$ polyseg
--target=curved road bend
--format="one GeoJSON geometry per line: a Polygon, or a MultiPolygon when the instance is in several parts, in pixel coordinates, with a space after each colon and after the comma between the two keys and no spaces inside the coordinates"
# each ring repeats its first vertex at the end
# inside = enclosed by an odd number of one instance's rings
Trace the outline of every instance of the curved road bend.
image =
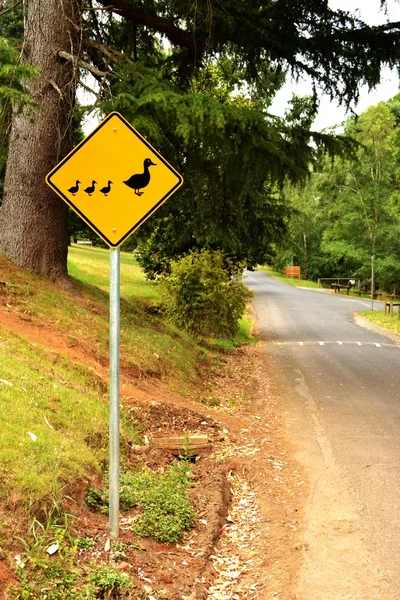
{"type": "Polygon", "coordinates": [[[370,302],[283,285],[262,272],[246,272],[245,283],[256,293],[253,301],[263,339],[267,341],[266,373],[277,392],[286,411],[298,458],[309,472],[312,488],[306,513],[306,528],[304,536],[304,561],[295,598],[301,600],[400,600],[400,348],[387,338],[358,326],[353,320],[352,313],[370,308],[370,302]]]}

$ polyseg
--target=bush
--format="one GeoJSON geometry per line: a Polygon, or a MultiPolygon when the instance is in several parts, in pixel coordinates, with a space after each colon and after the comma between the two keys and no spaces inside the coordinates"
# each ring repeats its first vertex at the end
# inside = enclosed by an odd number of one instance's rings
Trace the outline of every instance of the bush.
{"type": "Polygon", "coordinates": [[[123,573],[105,566],[100,569],[92,573],[90,578],[92,584],[98,588],[100,597],[105,597],[110,598],[112,593],[122,589],[130,585],[130,578],[127,573],[123,573]]]}
{"type": "Polygon", "coordinates": [[[171,275],[162,281],[162,293],[165,306],[167,319],[179,328],[187,331],[196,336],[233,336],[237,333],[239,326],[239,319],[243,316],[246,305],[252,296],[252,292],[243,284],[240,273],[229,274],[222,252],[203,251],[199,252],[193,252],[178,261],[171,261],[171,275]]]}
{"type": "MultiPolygon", "coordinates": [[[[123,511],[138,507],[140,511],[131,527],[138,537],[151,537],[157,541],[174,543],[181,539],[184,532],[192,527],[195,521],[195,512],[187,492],[189,483],[188,474],[189,468],[185,461],[173,464],[165,473],[154,472],[147,468],[134,472],[122,474],[120,478],[120,507],[123,511]]],[[[109,499],[108,489],[98,491],[91,489],[85,501],[94,508],[99,508],[101,512],[106,512],[109,499]]]]}

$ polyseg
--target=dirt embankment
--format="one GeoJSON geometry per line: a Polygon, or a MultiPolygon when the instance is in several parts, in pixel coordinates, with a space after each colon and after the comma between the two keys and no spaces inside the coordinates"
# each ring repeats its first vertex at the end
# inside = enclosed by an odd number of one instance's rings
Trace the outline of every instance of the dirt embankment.
{"type": "MultiPolygon", "coordinates": [[[[122,370],[122,400],[139,413],[148,440],[155,436],[178,435],[188,431],[206,433],[211,441],[209,447],[198,451],[194,457],[191,494],[196,510],[197,520],[195,528],[177,545],[157,543],[147,539],[138,541],[127,526],[129,515],[121,515],[121,542],[130,544],[130,550],[118,566],[130,574],[139,598],[176,599],[272,599],[289,600],[294,597],[294,588],[301,559],[301,538],[303,507],[307,494],[307,480],[293,457],[281,408],[269,388],[264,369],[264,348],[261,344],[238,349],[227,356],[223,368],[203,382],[205,398],[212,396],[214,408],[174,394],[160,381],[136,380],[122,370]]],[[[45,326],[39,328],[12,309],[4,305],[0,310],[0,325],[13,331],[31,343],[43,346],[50,351],[67,355],[75,362],[84,364],[106,381],[108,375],[107,366],[100,364],[93,355],[84,348],[70,347],[62,335],[45,326]]],[[[109,561],[110,557],[107,548],[107,518],[88,509],[83,502],[82,490],[68,508],[77,519],[75,523],[80,535],[94,538],[97,544],[91,551],[80,555],[78,561],[109,561]]],[[[146,465],[155,469],[164,469],[175,457],[174,452],[149,446],[130,448],[129,461],[131,465],[146,465]]],[[[0,555],[0,589],[4,595],[8,582],[14,582],[15,557],[12,552],[3,551],[0,555]]]]}

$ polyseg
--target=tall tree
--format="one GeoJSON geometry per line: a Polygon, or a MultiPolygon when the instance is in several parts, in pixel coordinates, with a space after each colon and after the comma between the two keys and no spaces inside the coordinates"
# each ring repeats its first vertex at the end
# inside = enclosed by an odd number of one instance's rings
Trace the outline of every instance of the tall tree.
{"type": "Polygon", "coordinates": [[[333,161],[322,159],[319,170],[313,173],[307,186],[300,191],[289,187],[286,197],[293,210],[288,228],[290,234],[277,253],[276,265],[281,266],[278,261],[286,256],[288,249],[296,248],[302,266],[307,266],[307,258],[312,277],[354,277],[367,281],[371,276],[371,260],[374,256],[375,272],[380,285],[387,290],[400,286],[400,257],[399,240],[400,236],[398,159],[399,131],[396,117],[398,104],[395,99],[389,103],[381,103],[366,110],[357,120],[351,118],[346,124],[346,134],[352,136],[359,146],[352,159],[340,158],[333,161]],[[307,254],[302,244],[302,232],[312,244],[307,243],[307,254]]]}
{"type": "Polygon", "coordinates": [[[26,107],[21,111],[14,111],[4,190],[4,199],[1,209],[0,230],[1,248],[10,259],[17,264],[56,279],[64,279],[67,274],[66,264],[68,243],[67,232],[67,208],[43,182],[48,170],[71,149],[76,86],[77,82],[77,68],[74,63],[61,58],[60,52],[79,54],[80,41],[79,30],[81,8],[79,0],[33,0],[25,4],[25,28],[22,55],[25,64],[40,68],[40,75],[25,85],[37,108],[26,107]]]}
{"type": "Polygon", "coordinates": [[[357,121],[350,120],[347,130],[360,144],[356,161],[338,161],[331,171],[330,187],[336,198],[330,209],[331,226],[326,229],[323,237],[322,248],[344,266],[353,274],[365,279],[369,278],[371,271],[371,260],[374,256],[376,273],[382,284],[388,286],[400,276],[400,265],[398,257],[398,239],[400,224],[397,207],[397,201],[394,192],[398,186],[398,181],[394,142],[395,128],[395,118],[386,103],[381,102],[365,111],[357,121]]]}
{"type": "Polygon", "coordinates": [[[18,57],[16,52],[6,39],[0,36],[0,204],[2,198],[4,174],[7,160],[9,127],[10,127],[12,110],[20,111],[23,106],[33,105],[31,97],[25,90],[23,86],[24,81],[34,77],[37,73],[31,68],[26,65],[18,63],[18,57]]]}
{"type": "MultiPolygon", "coordinates": [[[[156,138],[161,138],[176,167],[193,142],[202,147],[208,139],[203,170],[214,167],[213,182],[226,178],[214,199],[221,225],[228,214],[228,233],[250,214],[262,217],[261,196],[290,169],[293,178],[304,178],[309,157],[313,154],[311,140],[328,145],[330,138],[310,133],[310,108],[298,103],[293,107],[292,120],[285,123],[268,115],[268,106],[284,72],[289,69],[296,75],[307,74],[331,96],[347,106],[357,99],[360,84],[377,85],[382,64],[395,65],[400,53],[397,41],[400,25],[396,23],[371,28],[345,11],[332,11],[327,0],[272,0],[246,3],[236,0],[193,3],[189,0],[115,0],[86,5],[82,23],[79,0],[29,0],[25,6],[24,61],[40,67],[40,79],[28,86],[39,108],[34,116],[27,112],[14,116],[0,225],[0,245],[4,252],[18,264],[56,278],[66,276],[67,236],[66,209],[44,184],[44,175],[70,149],[72,123],[78,68],[88,68],[100,82],[99,100],[117,94],[121,110],[136,104],[135,118],[141,119],[156,138]],[[236,89],[243,89],[252,102],[251,106],[240,107],[211,95],[211,104],[207,103],[208,91],[192,89],[194,80],[201,81],[201,72],[218,58],[229,60],[236,75],[236,89]],[[171,132],[163,119],[171,100],[176,111],[182,109],[187,118],[176,116],[177,129],[171,132]],[[247,173],[250,164],[258,173],[263,167],[270,177],[254,179],[260,184],[252,191],[247,173]],[[238,139],[246,152],[241,166],[233,157],[238,139]],[[232,148],[225,158],[218,147],[223,136],[232,148]],[[170,49],[166,54],[160,42],[161,37],[169,42],[170,49]],[[244,217],[232,219],[236,205],[244,217]],[[265,134],[263,144],[257,132],[260,128],[265,134]],[[212,147],[212,128],[216,130],[215,143],[212,147]],[[134,91],[134,103],[127,87],[134,91]],[[229,212],[221,210],[225,202],[229,212]]],[[[187,156],[188,169],[197,170],[187,156]]],[[[317,90],[315,86],[314,110],[317,102],[317,90]]],[[[199,215],[204,206],[198,201],[199,215]]],[[[190,199],[190,191],[181,192],[190,199]]]]}

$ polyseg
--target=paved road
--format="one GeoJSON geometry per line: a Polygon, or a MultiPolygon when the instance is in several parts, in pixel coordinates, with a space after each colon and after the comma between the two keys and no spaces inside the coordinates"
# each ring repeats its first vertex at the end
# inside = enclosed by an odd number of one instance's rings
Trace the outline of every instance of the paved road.
{"type": "Polygon", "coordinates": [[[306,515],[307,525],[304,537],[304,564],[300,577],[296,598],[303,600],[400,600],[400,348],[388,338],[359,326],[354,322],[353,312],[370,309],[370,302],[287,286],[276,281],[263,272],[247,273],[246,284],[255,291],[254,303],[263,337],[267,342],[267,374],[280,398],[288,419],[298,456],[310,475],[312,489],[306,515]]]}

